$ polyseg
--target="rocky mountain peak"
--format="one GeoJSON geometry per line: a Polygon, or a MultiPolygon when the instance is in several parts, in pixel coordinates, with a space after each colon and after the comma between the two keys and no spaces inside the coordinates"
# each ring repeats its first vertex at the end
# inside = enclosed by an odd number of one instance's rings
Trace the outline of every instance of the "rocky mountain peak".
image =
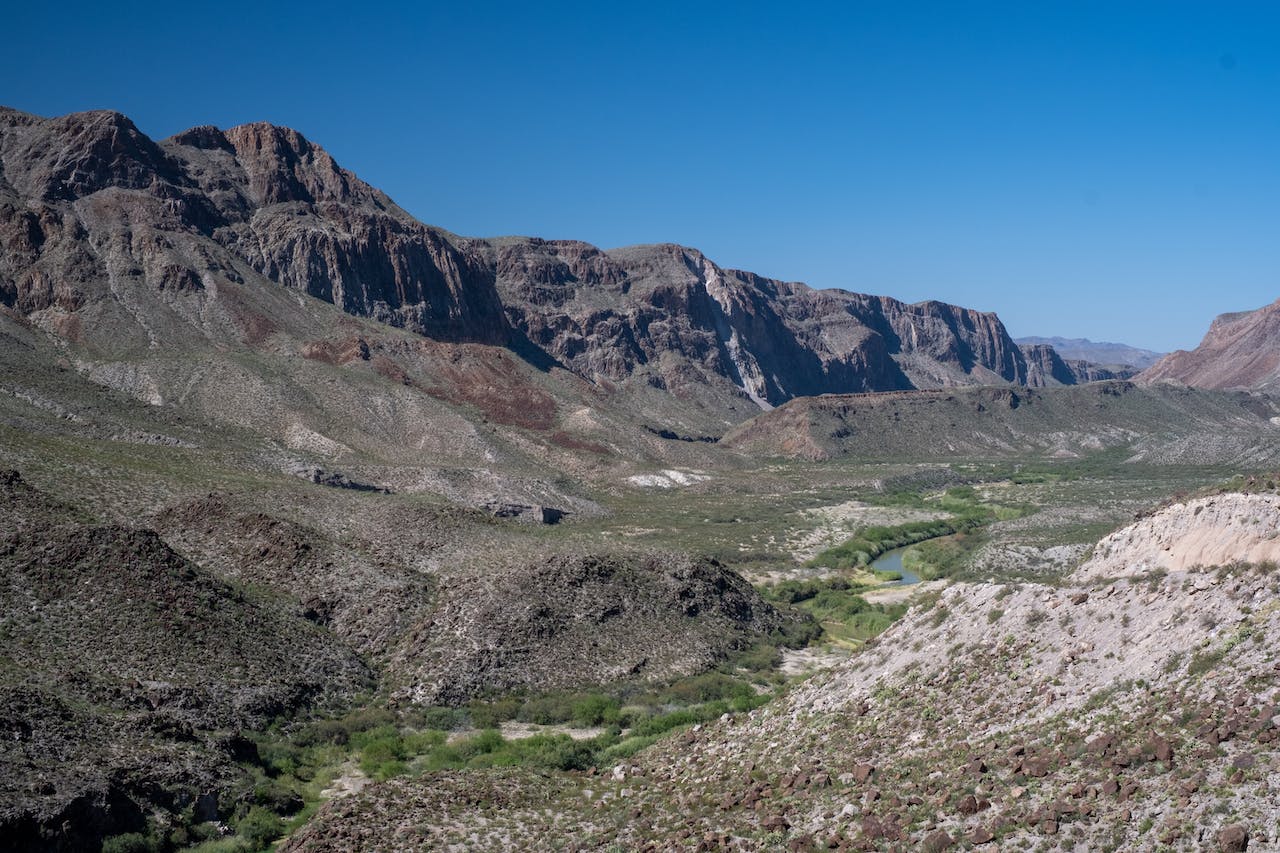
{"type": "Polygon", "coordinates": [[[3,160],[5,179],[20,195],[35,199],[72,201],[109,187],[144,189],[157,180],[180,180],[176,165],[124,115],[114,111],[103,110],[75,113],[48,120],[12,111],[0,114],[0,156],[3,160]]]}
{"type": "Polygon", "coordinates": [[[288,202],[346,202],[355,199],[363,201],[371,199],[375,191],[341,169],[324,149],[310,143],[303,135],[292,129],[263,122],[239,125],[224,132],[248,178],[250,195],[255,203],[265,205],[288,202]]]}

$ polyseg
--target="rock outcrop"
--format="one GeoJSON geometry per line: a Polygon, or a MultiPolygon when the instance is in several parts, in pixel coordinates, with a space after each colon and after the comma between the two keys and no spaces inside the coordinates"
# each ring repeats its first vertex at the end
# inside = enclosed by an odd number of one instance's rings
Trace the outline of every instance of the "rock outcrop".
{"type": "Polygon", "coordinates": [[[1170,354],[1140,374],[1139,380],[1145,382],[1172,380],[1197,388],[1273,391],[1280,387],[1280,301],[1253,311],[1224,314],[1216,318],[1199,346],[1191,351],[1178,351],[1170,354]]]}
{"type": "Polygon", "coordinates": [[[1117,576],[1141,575],[1153,572],[1184,572],[1198,567],[1280,562],[1280,495],[1224,493],[1166,507],[1103,539],[1095,546],[1092,557],[1075,572],[1080,579],[1095,581],[1117,576]]]}

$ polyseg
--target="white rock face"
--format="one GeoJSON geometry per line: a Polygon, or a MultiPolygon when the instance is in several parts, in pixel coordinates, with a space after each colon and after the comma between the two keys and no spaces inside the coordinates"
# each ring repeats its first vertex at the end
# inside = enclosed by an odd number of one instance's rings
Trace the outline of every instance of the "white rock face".
{"type": "Polygon", "coordinates": [[[1280,495],[1223,494],[1171,506],[1110,535],[1099,542],[1092,557],[1077,570],[1074,577],[1079,582],[1121,576],[1144,574],[1155,570],[1180,571],[1200,566],[1208,567],[1227,565],[1238,562],[1255,563],[1280,560],[1280,495]]]}
{"type": "Polygon", "coordinates": [[[694,471],[683,471],[672,469],[668,469],[656,474],[633,475],[627,478],[630,484],[644,488],[669,488],[692,485],[710,479],[709,475],[694,471]]]}

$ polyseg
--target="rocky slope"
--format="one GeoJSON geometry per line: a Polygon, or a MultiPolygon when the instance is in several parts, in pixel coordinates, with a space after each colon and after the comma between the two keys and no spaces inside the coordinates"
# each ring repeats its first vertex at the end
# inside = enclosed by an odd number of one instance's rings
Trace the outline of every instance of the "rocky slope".
{"type": "Polygon", "coordinates": [[[396,839],[391,848],[640,850],[1123,849],[1221,850],[1270,849],[1278,843],[1274,789],[1280,782],[1280,677],[1270,645],[1280,627],[1280,585],[1273,565],[1245,564],[1252,551],[1229,549],[1236,512],[1274,512],[1274,499],[1253,496],[1208,523],[1199,504],[1177,506],[1138,522],[1113,544],[1105,565],[1088,563],[1062,585],[957,584],[917,607],[864,652],[759,710],[676,736],[599,775],[456,772],[385,783],[329,805],[285,847],[289,850],[340,850],[396,839]],[[1174,530],[1199,539],[1206,523],[1219,529],[1221,565],[1148,572],[1149,542],[1174,530]]]}
{"type": "Polygon", "coordinates": [[[515,565],[462,581],[397,651],[392,664],[402,685],[396,694],[423,704],[454,704],[483,695],[511,691],[538,692],[628,681],[662,680],[701,671],[736,650],[745,649],[772,635],[797,633],[802,624],[774,609],[740,576],[714,561],[674,554],[523,554],[515,565]]]}
{"type": "Polygon", "coordinates": [[[1222,315],[1215,319],[1200,345],[1192,351],[1178,351],[1170,354],[1143,372],[1139,378],[1143,383],[1170,379],[1195,387],[1217,389],[1242,388],[1272,392],[1280,387],[1280,300],[1256,310],[1222,315]]]}
{"type": "Polygon", "coordinates": [[[825,459],[840,456],[859,458],[919,458],[1008,457],[1032,454],[1065,457],[1084,456],[1106,448],[1125,448],[1135,461],[1206,464],[1211,463],[1265,464],[1276,459],[1277,405],[1272,399],[1244,393],[1207,393],[1160,385],[1145,387],[1129,382],[1100,382],[1082,386],[1038,389],[981,388],[866,395],[838,395],[796,400],[734,428],[721,440],[724,445],[755,454],[788,458],[825,459]]]}
{"type": "Polygon", "coordinates": [[[240,774],[233,765],[245,745],[235,733],[312,704],[349,696],[373,684],[369,669],[345,643],[302,616],[287,599],[229,583],[174,553],[153,531],[89,523],[80,513],[32,489],[15,472],[0,472],[0,731],[0,831],[14,849],[80,850],[95,846],[103,836],[142,829],[151,808],[182,809],[205,796],[215,817],[218,797],[240,774]]]}
{"type": "Polygon", "coordinates": [[[636,376],[687,398],[695,385],[718,387],[726,381],[758,407],[766,408],[803,395],[981,383],[1026,383],[1028,371],[1023,357],[995,316],[932,301],[910,306],[892,299],[809,287],[719,267],[696,250],[674,245],[642,246],[603,252],[585,244],[561,241],[495,240],[498,286],[513,325],[538,346],[583,377],[619,382],[636,376]]]}
{"type": "Polygon", "coordinates": [[[1016,338],[1015,342],[1021,346],[1051,346],[1064,360],[1084,361],[1106,368],[1119,368],[1126,367],[1140,370],[1150,366],[1160,359],[1164,354],[1120,343],[1096,342],[1082,338],[1074,339],[1059,337],[1027,336],[1016,338]]]}
{"type": "MultiPolygon", "coordinates": [[[[506,329],[489,270],[472,254],[458,248],[443,232],[420,225],[379,192],[337,167],[330,156],[294,131],[265,124],[244,125],[225,132],[209,127],[196,128],[157,144],[146,137],[123,115],[108,111],[75,114],[52,120],[0,110],[0,301],[26,314],[50,310],[92,321],[101,312],[128,312],[153,347],[165,342],[156,313],[175,314],[212,335],[218,323],[246,322],[243,335],[270,333],[235,315],[234,297],[219,299],[219,287],[260,277],[335,304],[345,310],[444,339],[505,343],[506,329]]],[[[97,336],[114,332],[93,321],[80,324],[89,341],[106,346],[97,336]]]]}

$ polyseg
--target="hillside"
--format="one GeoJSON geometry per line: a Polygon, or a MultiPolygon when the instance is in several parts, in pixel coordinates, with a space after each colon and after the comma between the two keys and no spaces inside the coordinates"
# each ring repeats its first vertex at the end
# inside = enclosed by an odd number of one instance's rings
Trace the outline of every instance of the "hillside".
{"type": "MultiPolygon", "coordinates": [[[[1182,606],[1201,633],[1176,639],[1186,654],[1223,637],[1206,627],[1270,613],[1223,592],[1246,587],[1264,605],[1271,580],[1240,566],[1202,590],[1196,562],[1269,558],[1274,508],[1258,496],[1216,499],[1182,535],[1176,523],[1110,538],[1089,568],[1057,585],[1098,537],[1178,490],[1197,489],[1280,458],[1280,403],[1265,394],[1114,380],[1121,373],[1012,341],[995,313],[807,286],[720,266],[694,249],[669,243],[604,250],[575,240],[463,237],[418,221],[296,131],[260,123],[151,140],[121,114],[103,111],[48,119],[0,109],[0,783],[0,836],[20,850],[116,848],[262,850],[328,806],[288,844],[347,849],[416,837],[446,848],[715,847],[722,820],[764,847],[807,833],[885,844],[959,826],[953,799],[999,800],[1013,834],[1052,822],[1024,759],[1059,761],[1062,785],[1107,786],[1073,746],[1032,729],[1038,707],[1071,712],[1122,663],[1092,659],[1078,684],[1054,655],[1078,642],[1111,642],[1112,622],[1175,620],[1182,606]],[[893,569],[827,566],[818,558],[873,530],[879,542],[918,541],[928,584],[892,586],[893,569]],[[987,761],[1013,788],[918,774],[925,764],[952,769],[961,750],[987,761]],[[1027,630],[1053,602],[1099,619],[1027,630]],[[955,513],[968,519],[925,542],[899,536],[955,513]],[[1158,550],[1150,578],[1106,584],[1158,550]],[[928,612],[926,598],[950,580],[991,578],[1010,584],[954,584],[928,612]],[[840,664],[755,714],[794,679],[840,664]],[[991,713],[946,707],[945,689],[991,713]],[[1014,672],[1019,679],[987,694],[977,686],[1014,672]],[[874,641],[923,592],[903,626],[874,641]],[[955,724],[977,732],[962,750],[955,724]],[[1147,602],[1146,583],[1170,601],[1147,602]]],[[[1143,657],[1133,671],[1166,694],[1134,688],[1105,724],[1160,718],[1174,681],[1143,657]]],[[[1155,778],[1142,730],[1102,756],[1146,784],[1155,778]]],[[[1238,813],[1256,839],[1264,830],[1246,796],[1238,813]]],[[[1156,809],[1144,801],[1130,815],[1140,826],[1156,809]]],[[[1177,718],[1160,737],[1182,737],[1177,718]]]]}
{"type": "Polygon", "coordinates": [[[1221,315],[1214,320],[1200,345],[1194,350],[1171,353],[1142,373],[1138,380],[1149,383],[1170,379],[1193,387],[1213,389],[1247,389],[1272,392],[1280,388],[1280,301],[1255,310],[1221,315]]]}
{"type": "Polygon", "coordinates": [[[1276,459],[1278,403],[1270,398],[1241,393],[1207,393],[1162,385],[1140,386],[1130,382],[1101,382],[1077,387],[1030,389],[984,388],[871,395],[832,395],[797,400],[736,427],[721,442],[729,447],[759,455],[820,460],[841,456],[865,459],[884,459],[1046,456],[1078,458],[1106,449],[1124,450],[1133,460],[1191,464],[1263,464],[1276,459]]]}
{"type": "Polygon", "coordinates": [[[1230,524],[1240,513],[1273,512],[1275,496],[1231,497],[1233,512],[1205,523],[1200,504],[1175,504],[1117,534],[1103,565],[1090,560],[1061,585],[957,584],[912,608],[906,617],[850,661],[799,686],[768,706],[680,734],[600,774],[443,773],[377,785],[327,806],[285,849],[314,851],[350,849],[393,837],[404,848],[424,844],[439,849],[793,849],[981,849],[993,842],[1003,849],[1139,849],[1154,842],[1176,850],[1269,849],[1278,842],[1274,798],[1279,683],[1269,642],[1280,628],[1279,587],[1272,564],[1247,563],[1249,550],[1232,551],[1230,524]],[[1222,548],[1213,564],[1155,572],[1145,566],[1151,537],[1203,536],[1213,524],[1222,548]]]}

